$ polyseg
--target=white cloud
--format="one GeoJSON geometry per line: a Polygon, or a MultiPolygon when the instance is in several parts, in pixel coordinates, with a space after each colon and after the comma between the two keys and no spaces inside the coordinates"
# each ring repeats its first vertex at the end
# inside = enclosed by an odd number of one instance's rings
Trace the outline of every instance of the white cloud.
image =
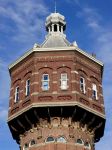
{"type": "Polygon", "coordinates": [[[8,67],[11,57],[11,60],[16,59],[22,52],[22,50],[19,51],[15,50],[15,44],[13,43],[24,42],[24,45],[35,42],[35,39],[39,40],[43,37],[41,36],[42,30],[43,25],[44,27],[44,21],[46,21],[42,18],[45,17],[49,12],[48,8],[45,4],[43,0],[24,0],[26,1],[20,0],[13,1],[7,0],[0,0],[0,20],[2,20],[0,23],[0,32],[3,33],[3,37],[4,39],[1,38],[0,43],[0,53],[1,51],[0,60],[0,80],[1,78],[0,87],[1,94],[0,99],[1,99],[0,104],[3,103],[3,99],[8,99],[9,95],[9,86],[10,88],[8,67]],[[10,50],[10,52],[8,52],[11,46],[11,43],[6,43],[8,42],[12,42],[13,44],[14,50],[10,50]],[[7,46],[10,45],[10,47],[7,46]]]}
{"type": "MultiPolygon", "coordinates": [[[[106,115],[107,119],[106,126],[105,134],[101,141],[96,145],[96,149],[99,150],[104,150],[106,149],[111,150],[112,145],[111,138],[112,140],[112,135],[110,130],[112,130],[111,124],[112,124],[111,114],[112,114],[111,108],[112,102],[111,104],[112,91],[111,93],[112,82],[110,79],[112,75],[112,69],[111,71],[112,61],[112,54],[111,50],[112,46],[112,29],[107,26],[111,26],[110,25],[100,23],[104,21],[102,16],[94,9],[89,7],[90,8],[85,7],[87,8],[83,8],[81,13],[79,13],[83,15],[81,16],[80,14],[81,18],[83,16],[87,25],[90,29],[90,33],[91,33],[94,39],[93,49],[96,51],[98,58],[99,58],[103,61],[105,65],[104,72],[104,81],[103,79],[104,85],[104,94],[106,110],[106,115]],[[107,128],[108,126],[108,130],[107,128]]],[[[109,22],[107,23],[109,24],[109,22]]]]}
{"type": "Polygon", "coordinates": [[[13,40],[17,40],[22,41],[20,42],[27,41],[27,43],[29,39],[32,40],[37,36],[39,39],[40,37],[45,20],[43,20],[43,17],[47,15],[49,12],[48,8],[43,1],[43,0],[24,0],[26,1],[21,0],[11,1],[8,0],[4,1],[3,0],[1,1],[0,10],[0,18],[2,18],[3,22],[1,25],[0,30],[1,28],[1,31],[5,24],[5,28],[9,27],[12,28],[8,31],[11,32],[11,29],[13,30],[11,38],[13,38],[13,40]],[[7,24],[6,20],[10,21],[7,24]]]}
{"type": "Polygon", "coordinates": [[[104,68],[104,73],[103,82],[104,88],[103,86],[104,92],[104,97],[106,109],[106,115],[107,119],[105,132],[104,136],[98,144],[96,144],[96,150],[111,150],[112,148],[112,132],[111,134],[112,128],[112,108],[111,110],[112,104],[112,100],[111,102],[112,94],[111,90],[112,88],[112,80],[111,82],[112,74],[112,35],[112,24],[108,19],[108,23],[103,20],[103,16],[102,16],[99,14],[97,9],[92,8],[89,6],[80,2],[81,3],[78,3],[80,7],[79,8],[79,12],[77,13],[77,17],[81,18],[85,24],[84,25],[87,30],[88,30],[90,35],[88,36],[92,37],[93,41],[91,43],[93,47],[94,52],[95,51],[98,58],[99,59],[103,61],[105,65],[104,68]]]}
{"type": "MultiPolygon", "coordinates": [[[[89,28],[91,32],[91,34],[94,38],[93,48],[97,53],[98,57],[105,63],[104,82],[104,90],[106,109],[107,116],[107,120],[106,127],[108,127],[108,129],[106,128],[105,134],[101,141],[96,146],[96,150],[111,150],[112,144],[111,139],[112,141],[112,135],[111,133],[112,129],[111,124],[112,126],[112,121],[111,117],[112,113],[111,107],[112,105],[111,101],[112,95],[111,89],[112,85],[112,81],[110,80],[112,76],[112,54],[111,50],[112,46],[112,31],[111,27],[112,25],[107,25],[101,23],[102,20],[103,22],[103,17],[98,13],[96,9],[89,7],[85,6],[81,7],[82,3],[78,0],[65,0],[72,3],[74,3],[80,6],[80,11],[77,13],[77,17],[81,17],[89,28]]],[[[0,22],[0,30],[2,31],[4,30],[8,32],[11,32],[11,39],[14,40],[21,42],[25,42],[28,43],[28,41],[34,41],[35,37],[41,38],[41,32],[43,32],[42,28],[44,27],[44,22],[43,17],[45,17],[49,12],[49,11],[43,0],[24,0],[26,1],[20,0],[13,1],[9,0],[0,0],[0,18],[4,22],[0,22]],[[7,23],[6,20],[7,20],[12,23],[7,23]]],[[[1,96],[0,99],[0,105],[3,106],[0,110],[0,119],[6,118],[7,114],[7,109],[3,105],[4,101],[3,100],[7,101],[7,106],[8,104],[9,82],[9,77],[8,70],[7,70],[9,62],[1,61],[0,64],[0,80],[1,78],[0,85],[1,96]]],[[[11,55],[13,55],[12,52],[11,55]]],[[[108,23],[109,24],[109,20],[108,23]]]]}
{"type": "Polygon", "coordinates": [[[94,39],[93,48],[97,53],[98,57],[107,65],[111,63],[112,63],[112,54],[111,50],[112,46],[112,31],[111,24],[110,26],[109,21],[108,22],[109,25],[108,25],[106,24],[105,23],[102,16],[99,14],[97,9],[92,8],[88,6],[88,7],[86,6],[85,8],[85,6],[81,8],[81,10],[77,13],[77,17],[79,17],[84,20],[86,24],[85,25],[89,27],[89,33],[91,33],[91,35],[94,39]]]}
{"type": "Polygon", "coordinates": [[[82,7],[80,12],[77,13],[77,17],[81,17],[81,19],[83,19],[88,27],[90,27],[90,29],[91,29],[98,32],[102,30],[102,27],[100,25],[100,23],[99,23],[102,18],[101,17],[97,12],[97,10],[89,7],[87,6],[83,6],[85,7],[82,7]]]}
{"type": "Polygon", "coordinates": [[[110,70],[110,67],[112,65],[112,33],[112,29],[111,28],[107,28],[107,26],[102,33],[97,37],[97,42],[98,50],[99,48],[98,54],[101,58],[106,64],[107,66],[108,64],[107,68],[108,66],[110,70]],[[110,66],[109,64],[111,64],[110,66]]]}
{"type": "MultiPolygon", "coordinates": [[[[104,70],[105,70],[104,73],[104,88],[103,86],[104,92],[104,97],[106,113],[106,120],[107,118],[106,124],[107,130],[106,128],[105,132],[102,142],[101,140],[101,144],[100,141],[97,146],[97,150],[106,150],[104,149],[111,150],[112,148],[112,132],[111,134],[112,128],[112,118],[111,120],[112,111],[111,106],[112,108],[112,100],[111,102],[112,94],[111,90],[112,88],[112,82],[111,80],[112,72],[111,68],[112,64],[112,54],[111,50],[112,44],[110,39],[109,41],[110,37],[109,35],[107,38],[106,37],[105,31],[104,33],[100,34],[97,40],[98,40],[97,43],[98,44],[96,49],[98,49],[98,52],[97,53],[99,57],[103,61],[105,65],[104,70]],[[99,41],[98,39],[101,39],[104,38],[103,40],[105,40],[105,37],[106,39],[106,41],[104,42],[99,41]]],[[[110,32],[108,31],[107,31],[108,33],[110,32]]]]}
{"type": "Polygon", "coordinates": [[[76,16],[80,18],[85,21],[86,25],[95,31],[98,31],[100,29],[101,32],[101,27],[99,23],[102,18],[98,12],[97,12],[98,10],[94,8],[91,8],[87,3],[86,1],[86,3],[82,0],[66,0],[67,2],[73,4],[75,8],[75,5],[77,5],[79,9],[79,10],[76,14],[76,16]]]}

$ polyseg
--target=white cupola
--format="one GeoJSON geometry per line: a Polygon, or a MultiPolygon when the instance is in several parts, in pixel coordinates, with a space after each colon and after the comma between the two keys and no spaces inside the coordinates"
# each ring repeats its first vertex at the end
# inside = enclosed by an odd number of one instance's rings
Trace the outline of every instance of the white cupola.
{"type": "Polygon", "coordinates": [[[59,33],[63,34],[64,30],[65,32],[66,26],[65,17],[64,16],[60,14],[55,12],[56,13],[51,13],[46,19],[46,24],[45,22],[46,30],[51,34],[55,33],[59,33]]]}

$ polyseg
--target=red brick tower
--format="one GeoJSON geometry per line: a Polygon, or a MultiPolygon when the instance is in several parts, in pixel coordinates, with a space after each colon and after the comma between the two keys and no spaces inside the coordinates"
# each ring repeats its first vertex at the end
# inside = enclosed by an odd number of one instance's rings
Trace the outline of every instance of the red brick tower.
{"type": "Polygon", "coordinates": [[[10,99],[8,120],[8,124],[11,131],[13,137],[17,142],[20,146],[20,150],[95,150],[94,143],[99,141],[102,136],[104,132],[105,120],[104,106],[102,90],[102,82],[103,64],[98,60],[91,55],[78,48],[76,42],[72,43],[68,42],[64,33],[66,26],[65,18],[60,14],[55,12],[51,14],[47,17],[46,22],[46,27],[48,34],[45,41],[40,45],[35,44],[34,47],[15,62],[11,64],[9,68],[11,79],[10,99]]]}

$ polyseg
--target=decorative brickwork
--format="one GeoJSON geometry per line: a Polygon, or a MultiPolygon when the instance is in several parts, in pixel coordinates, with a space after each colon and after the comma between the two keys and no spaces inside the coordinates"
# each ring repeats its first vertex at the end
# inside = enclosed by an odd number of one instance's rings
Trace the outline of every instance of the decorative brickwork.
{"type": "Polygon", "coordinates": [[[10,100],[9,105],[8,124],[11,131],[13,137],[17,142],[20,146],[20,150],[89,150],[95,150],[94,146],[95,142],[98,142],[103,135],[104,131],[105,121],[105,117],[103,97],[102,88],[102,80],[103,64],[94,58],[90,55],[79,49],[78,47],[74,46],[67,41],[63,32],[66,26],[66,22],[63,20],[61,20],[61,25],[58,21],[61,19],[64,19],[64,17],[57,13],[50,16],[51,25],[49,22],[49,19],[47,18],[46,28],[49,33],[47,38],[45,42],[39,47],[34,46],[32,50],[27,53],[13,64],[9,68],[11,79],[10,100]],[[51,26],[54,21],[52,17],[56,17],[56,22],[55,26],[51,26]],[[61,42],[55,44],[57,40],[61,42]],[[56,45],[59,46],[61,45],[63,47],[56,47],[56,45]],[[14,90],[18,88],[18,92],[14,90]],[[19,98],[15,101],[15,97],[19,98]],[[54,47],[51,46],[54,42],[54,47]],[[64,50],[63,44],[65,46],[64,50]]]}

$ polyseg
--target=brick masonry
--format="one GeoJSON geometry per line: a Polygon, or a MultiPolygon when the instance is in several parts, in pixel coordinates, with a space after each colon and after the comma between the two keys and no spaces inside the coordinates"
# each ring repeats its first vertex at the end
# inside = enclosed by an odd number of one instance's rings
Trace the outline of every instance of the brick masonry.
{"type": "MultiPolygon", "coordinates": [[[[55,52],[34,52],[30,54],[30,55],[15,66],[10,69],[11,81],[10,99],[9,108],[9,125],[12,131],[13,136],[19,130],[19,126],[22,127],[21,119],[19,117],[19,122],[17,118],[18,118],[19,114],[24,115],[33,107],[51,106],[56,107],[54,105],[67,106],[67,104],[80,106],[88,112],[88,113],[99,114],[98,117],[101,118],[104,113],[104,106],[102,88],[102,66],[96,63],[79,52],[70,51],[60,52],[62,51],[55,52]],[[66,72],[68,76],[68,90],[61,90],[60,85],[60,81],[61,73],[63,73],[66,72]],[[42,74],[49,74],[50,83],[49,81],[50,87],[48,91],[42,91],[42,74]],[[80,76],[84,76],[86,83],[86,92],[84,95],[80,90],[80,76]],[[96,100],[92,99],[92,83],[95,83],[97,85],[98,95],[98,99],[96,100]],[[28,78],[31,81],[30,88],[31,89],[30,94],[27,98],[25,95],[25,85],[28,78]],[[20,88],[20,96],[19,94],[20,99],[16,104],[14,101],[15,93],[15,89],[18,85],[20,88]],[[18,126],[13,128],[11,125],[13,120],[17,120],[18,126]]],[[[36,142],[35,145],[29,148],[31,150],[63,150],[67,149],[72,150],[85,150],[87,149],[84,145],[87,141],[90,145],[89,149],[94,150],[95,134],[95,128],[89,128],[87,124],[82,123],[85,117],[83,113],[82,120],[72,121],[72,116],[67,117],[65,116],[60,117],[58,116],[51,117],[49,122],[44,116],[39,118],[39,122],[37,121],[35,125],[30,121],[26,119],[31,125],[30,129],[27,130],[25,125],[24,128],[24,132],[19,133],[19,141],[16,139],[20,144],[21,150],[25,150],[23,148],[26,142],[28,145],[33,138],[36,142]],[[66,139],[66,143],[59,143],[55,141],[52,143],[46,143],[46,138],[51,135],[55,139],[62,135],[66,139]],[[82,139],[83,143],[82,145],[76,143],[77,139],[82,139]]],[[[92,124],[92,121],[89,122],[92,124]]],[[[100,128],[100,126],[97,127],[100,128]]]]}

